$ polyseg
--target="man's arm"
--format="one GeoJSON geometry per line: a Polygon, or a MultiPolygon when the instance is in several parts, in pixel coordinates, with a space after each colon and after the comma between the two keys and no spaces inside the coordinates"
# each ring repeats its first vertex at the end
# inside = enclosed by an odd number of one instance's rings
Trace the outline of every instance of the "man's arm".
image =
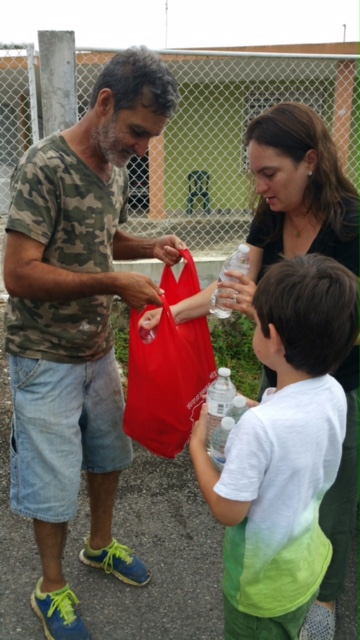
{"type": "Polygon", "coordinates": [[[114,235],[113,244],[113,259],[118,260],[147,259],[157,258],[170,266],[180,261],[181,257],[178,250],[187,248],[186,246],[176,235],[169,235],[154,239],[136,237],[126,233],[118,229],[114,235]]]}
{"type": "Polygon", "coordinates": [[[221,497],[214,491],[214,487],[219,480],[220,474],[212,463],[206,449],[206,428],[207,406],[203,405],[199,419],[194,426],[191,436],[189,449],[200,489],[213,514],[222,525],[229,526],[234,526],[241,523],[247,515],[251,505],[250,501],[246,502],[231,500],[221,497]]]}
{"type": "Polygon", "coordinates": [[[59,268],[46,264],[43,260],[45,245],[21,233],[8,230],[4,264],[4,278],[6,289],[11,296],[45,301],[66,300],[72,300],[106,294],[118,295],[131,307],[140,308],[147,304],[161,305],[160,289],[149,277],[132,272],[126,273],[78,273],[59,268]]]}

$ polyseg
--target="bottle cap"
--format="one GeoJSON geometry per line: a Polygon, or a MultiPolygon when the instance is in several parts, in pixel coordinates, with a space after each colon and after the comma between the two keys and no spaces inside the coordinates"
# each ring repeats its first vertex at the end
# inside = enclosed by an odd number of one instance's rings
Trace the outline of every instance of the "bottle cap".
{"type": "Polygon", "coordinates": [[[245,244],[240,244],[238,248],[242,253],[248,254],[250,250],[249,246],[245,244]]]}
{"type": "Polygon", "coordinates": [[[222,428],[226,430],[230,430],[234,425],[235,424],[235,420],[231,417],[224,417],[223,419],[222,417],[221,424],[222,428]]]}
{"type": "Polygon", "coordinates": [[[246,399],[244,396],[240,395],[237,395],[233,398],[232,403],[235,407],[240,408],[244,407],[246,404],[246,399]]]}
{"type": "Polygon", "coordinates": [[[231,373],[231,370],[229,368],[225,367],[222,367],[218,369],[218,375],[220,376],[229,377],[231,373]]]}

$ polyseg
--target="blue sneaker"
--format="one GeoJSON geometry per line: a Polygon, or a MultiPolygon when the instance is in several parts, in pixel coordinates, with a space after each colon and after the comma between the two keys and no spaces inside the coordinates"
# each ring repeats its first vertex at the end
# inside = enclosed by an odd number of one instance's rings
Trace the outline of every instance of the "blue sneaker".
{"type": "Polygon", "coordinates": [[[49,593],[42,593],[40,590],[42,578],[38,582],[35,590],[31,596],[31,606],[42,621],[45,634],[47,640],[91,640],[91,636],[87,630],[84,623],[74,610],[74,605],[80,604],[76,596],[67,585],[62,589],[49,593]]]}
{"type": "Polygon", "coordinates": [[[91,549],[89,542],[89,537],[85,541],[85,547],[80,553],[79,557],[81,562],[91,567],[103,569],[105,573],[112,574],[120,580],[134,586],[145,586],[150,580],[150,574],[143,562],[135,556],[132,550],[125,546],[120,544],[114,539],[108,547],[96,551],[91,549]]]}

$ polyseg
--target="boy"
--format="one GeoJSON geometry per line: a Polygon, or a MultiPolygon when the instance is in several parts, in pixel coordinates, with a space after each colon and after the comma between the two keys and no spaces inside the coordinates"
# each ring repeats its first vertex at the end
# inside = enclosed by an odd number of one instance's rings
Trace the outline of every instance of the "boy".
{"type": "Polygon", "coordinates": [[[318,509],[324,494],[334,481],[339,466],[346,419],[346,399],[341,385],[329,374],[350,351],[358,335],[358,280],[352,273],[333,259],[315,253],[283,260],[270,267],[258,285],[253,299],[256,327],[253,340],[254,351],[260,361],[277,372],[278,388],[265,390],[261,404],[247,411],[231,431],[226,447],[226,462],[221,476],[214,467],[206,451],[206,404],[203,408],[190,440],[190,452],[201,491],[215,517],[227,527],[225,536],[223,589],[224,593],[225,640],[296,640],[306,614],[315,598],[332,553],[331,545],[318,526],[318,509]]]}

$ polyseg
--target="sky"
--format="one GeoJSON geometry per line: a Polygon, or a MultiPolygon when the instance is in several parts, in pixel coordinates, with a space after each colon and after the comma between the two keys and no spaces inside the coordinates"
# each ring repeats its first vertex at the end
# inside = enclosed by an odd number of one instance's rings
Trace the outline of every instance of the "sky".
{"type": "Polygon", "coordinates": [[[50,0],[5,0],[2,4],[0,27],[0,43],[9,44],[33,43],[38,49],[37,31],[42,30],[56,30],[75,31],[75,47],[89,48],[120,49],[135,45],[143,45],[156,50],[184,48],[208,48],[245,46],[359,41],[359,0],[263,0],[248,1],[234,0],[121,0],[96,3],[82,0],[62,0],[58,2],[50,0]]]}

